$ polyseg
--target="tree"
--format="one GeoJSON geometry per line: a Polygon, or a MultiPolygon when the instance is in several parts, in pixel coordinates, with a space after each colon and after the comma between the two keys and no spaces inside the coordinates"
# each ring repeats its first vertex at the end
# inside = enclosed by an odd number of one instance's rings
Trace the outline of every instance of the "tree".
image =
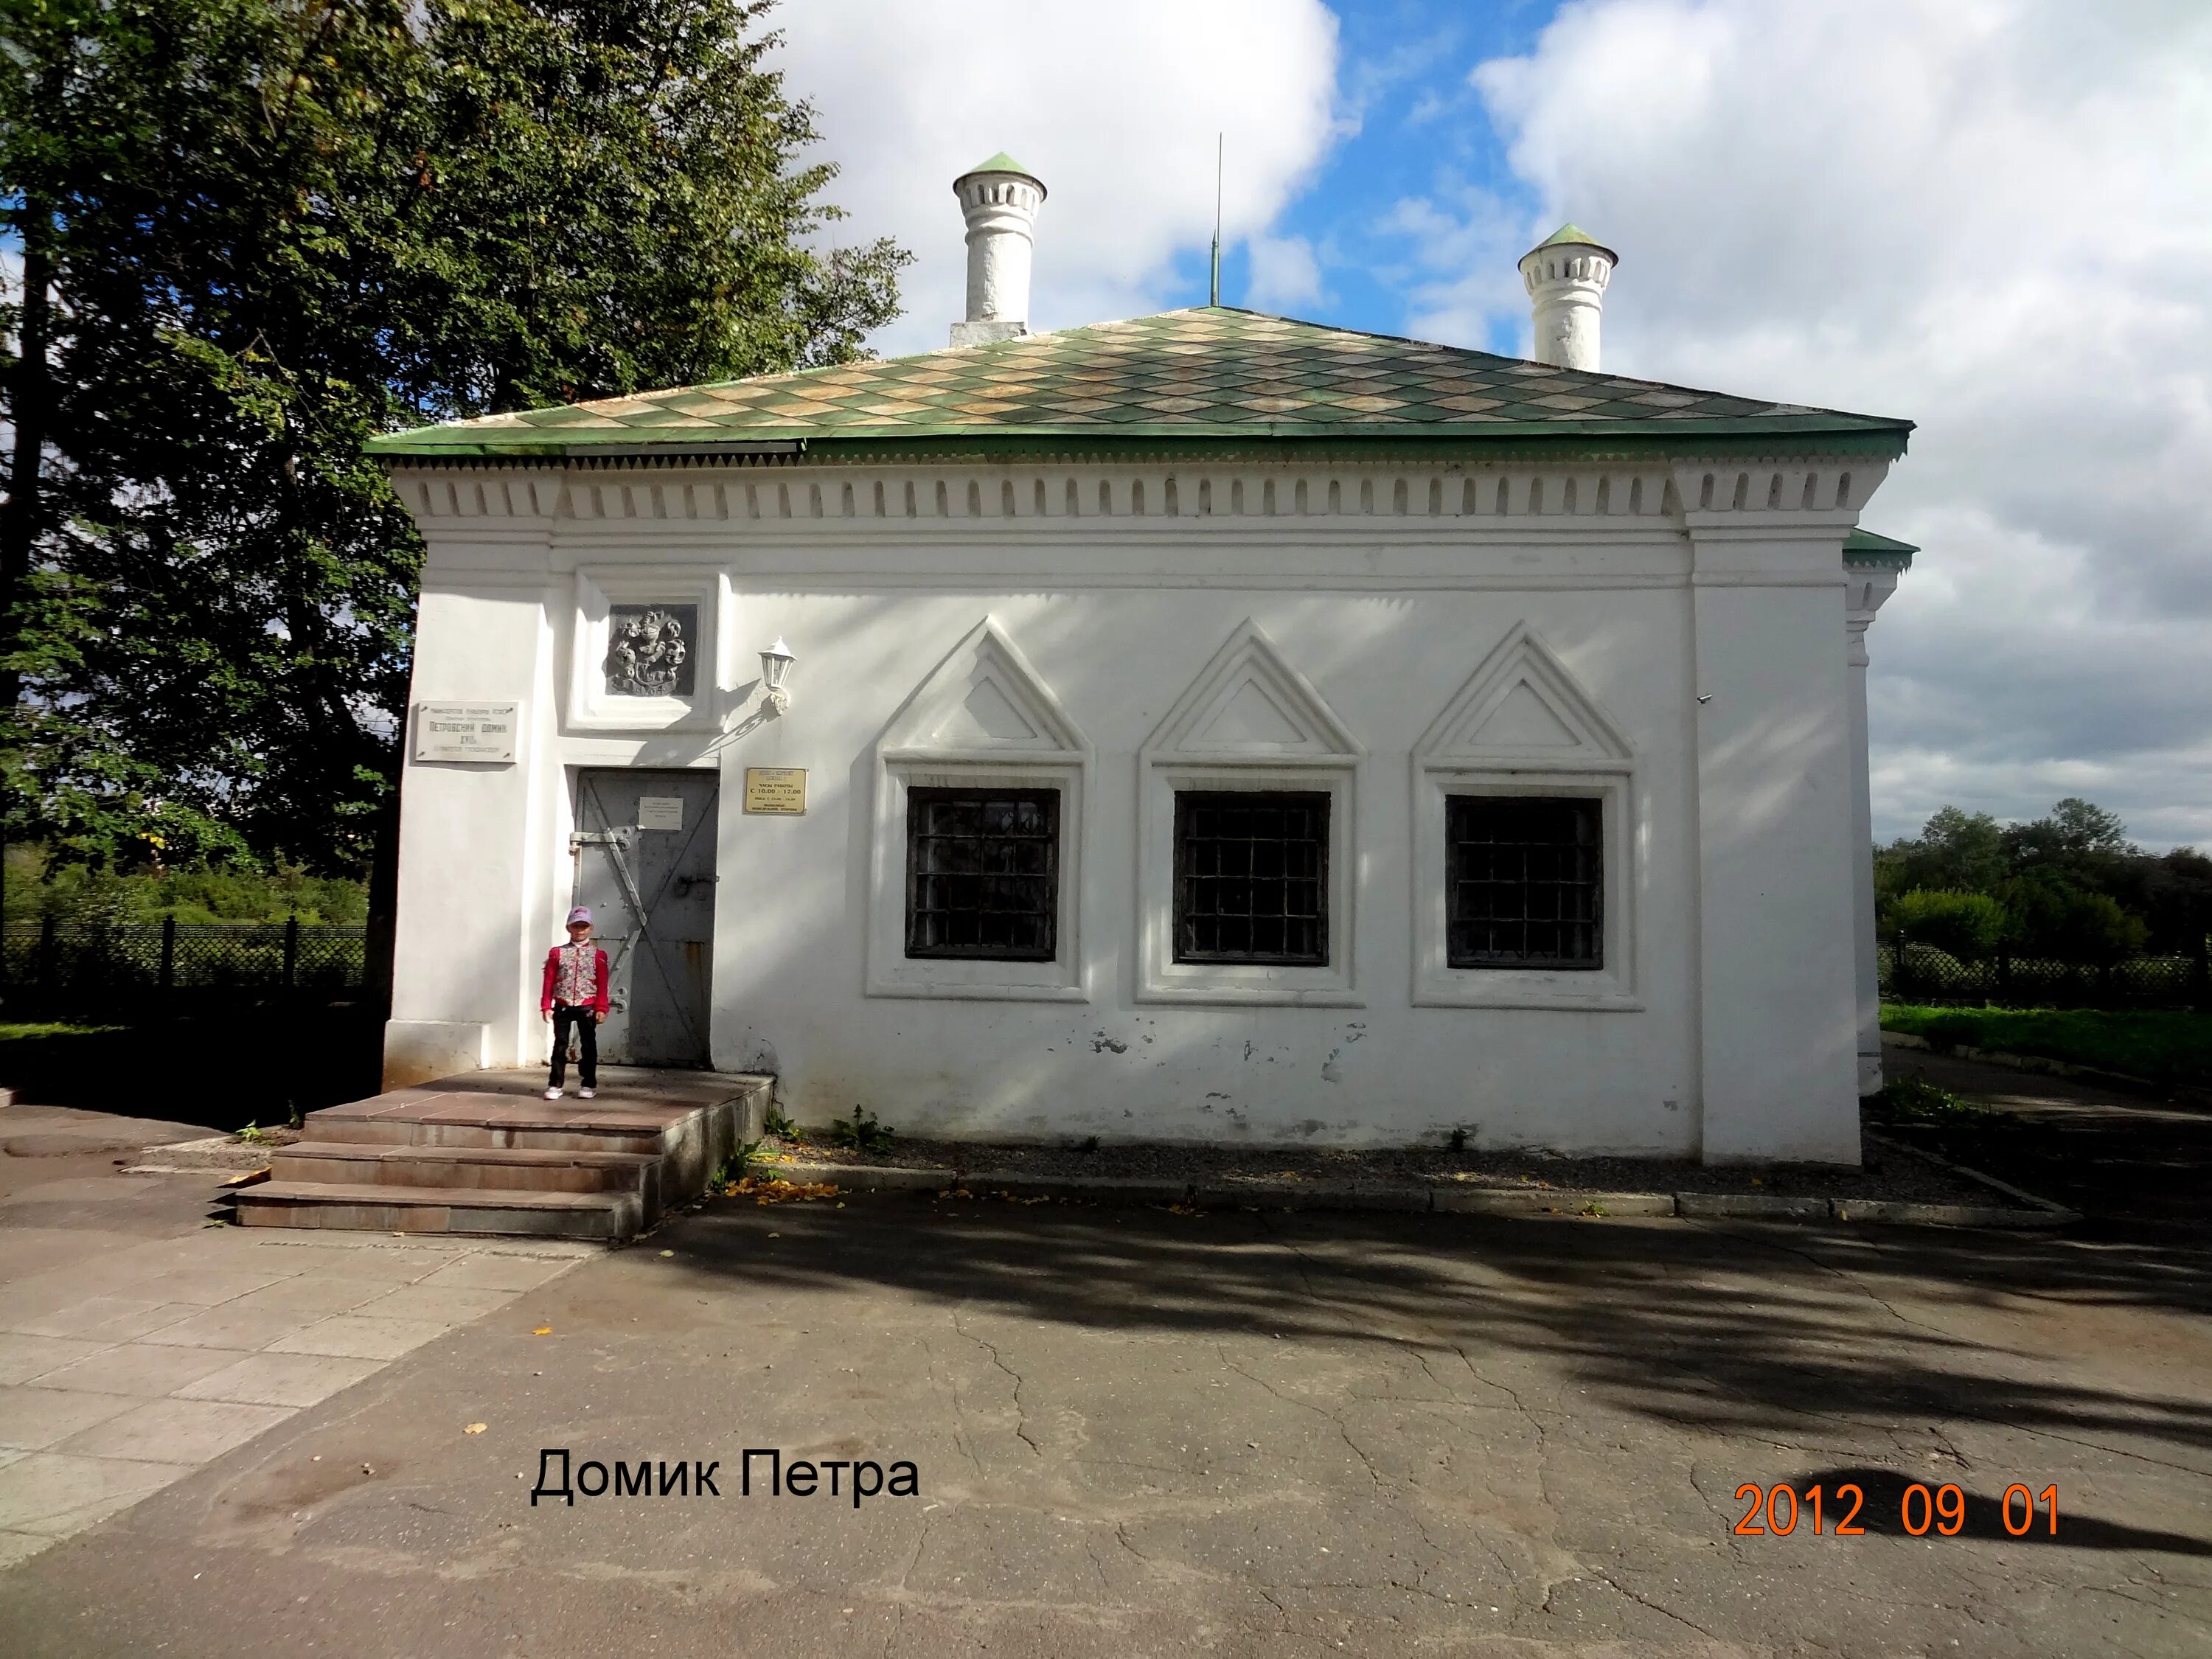
{"type": "Polygon", "coordinates": [[[2003,828],[1988,813],[1970,814],[1948,805],[1931,816],[1917,840],[1901,839],[1876,852],[1876,890],[1887,896],[1917,889],[1989,893],[2010,873],[2003,828]]]}
{"type": "Polygon", "coordinates": [[[1996,949],[2007,937],[2009,921],[2006,908],[1995,899],[1979,893],[1914,889],[1887,904],[1881,924],[1884,933],[1902,934],[1910,943],[1930,945],[1963,961],[1978,958],[1996,949]]]}
{"type": "Polygon", "coordinates": [[[2004,907],[2012,921],[2011,939],[2016,950],[2065,962],[2104,965],[2142,950],[2150,932],[2143,920],[2125,911],[2109,896],[2083,889],[2059,872],[2032,869],[2008,883],[2003,895],[2004,907]]]}
{"type": "Polygon", "coordinates": [[[894,311],[901,252],[887,242],[823,251],[831,168],[799,164],[813,120],[764,65],[763,5],[734,0],[17,0],[0,19],[0,173],[7,221],[27,250],[3,385],[17,442],[0,536],[6,829],[90,863],[243,853],[285,855],[320,869],[360,869],[394,776],[419,548],[410,520],[360,445],[376,432],[442,418],[844,360],[894,311]]]}

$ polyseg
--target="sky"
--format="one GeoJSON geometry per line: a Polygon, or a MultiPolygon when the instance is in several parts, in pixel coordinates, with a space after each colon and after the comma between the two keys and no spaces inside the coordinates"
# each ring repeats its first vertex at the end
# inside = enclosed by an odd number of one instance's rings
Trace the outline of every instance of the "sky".
{"type": "Polygon", "coordinates": [[[961,309],[964,252],[951,178],[1003,149],[1043,179],[1031,325],[1052,328],[1205,302],[1217,134],[1223,135],[1224,301],[1328,323],[1520,355],[1529,337],[1516,257],[1567,219],[1620,252],[1602,325],[1608,370],[1749,395],[1913,418],[1919,429],[1862,522],[1924,550],[1870,633],[1870,726],[1876,836],[1910,834],[1946,803],[2019,820],[2077,794],[2118,811],[2145,847],[2212,842],[2212,9],[2192,0],[795,0],[775,15],[790,90],[814,103],[847,239],[890,235],[914,252],[902,318],[870,342],[886,355],[939,348],[961,309]]]}

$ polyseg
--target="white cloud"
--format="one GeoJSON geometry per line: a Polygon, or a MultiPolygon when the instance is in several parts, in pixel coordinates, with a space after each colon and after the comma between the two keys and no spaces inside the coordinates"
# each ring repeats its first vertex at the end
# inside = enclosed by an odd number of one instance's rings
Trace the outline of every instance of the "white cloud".
{"type": "Polygon", "coordinates": [[[1205,301],[1205,275],[1175,284],[1170,262],[1194,251],[1201,260],[1214,228],[1216,134],[1226,135],[1223,215],[1227,240],[1253,239],[1272,281],[1297,284],[1296,252],[1264,234],[1332,142],[1338,45],[1334,17],[1316,0],[1123,0],[1109,12],[1070,6],[1009,6],[975,0],[804,0],[772,15],[787,43],[775,57],[793,93],[813,101],[825,140],[820,153],[845,169],[829,193],[853,216],[836,229],[840,240],[891,235],[918,256],[902,283],[907,315],[871,343],[887,354],[940,348],[963,305],[963,226],[950,186],[956,175],[1002,149],[1036,173],[1049,191],[1038,221],[1031,325],[1048,329],[1205,301]]]}
{"type": "Polygon", "coordinates": [[[1622,252],[1605,319],[1607,365],[1655,378],[1915,418],[1921,429],[1869,511],[1869,524],[1926,547],[1871,635],[1877,818],[1885,834],[1909,828],[1946,799],[2013,817],[2038,814],[2059,793],[2084,793],[2121,812],[2147,842],[2212,840],[2212,543],[2203,502],[2212,466],[2212,9],[2197,4],[2081,6],[2069,0],[1587,0],[1563,9],[1528,56],[1482,64],[1472,77],[1543,211],[1502,230],[1496,202],[1437,197],[1397,210],[1429,270],[1418,325],[1468,341],[1523,310],[1506,244],[1571,218],[1622,252]]]}
{"type": "Polygon", "coordinates": [[[1261,234],[1247,239],[1250,257],[1250,279],[1244,301],[1255,308],[1288,313],[1302,307],[1319,307],[1323,297],[1320,264],[1311,243],[1299,235],[1279,238],[1261,234]]]}

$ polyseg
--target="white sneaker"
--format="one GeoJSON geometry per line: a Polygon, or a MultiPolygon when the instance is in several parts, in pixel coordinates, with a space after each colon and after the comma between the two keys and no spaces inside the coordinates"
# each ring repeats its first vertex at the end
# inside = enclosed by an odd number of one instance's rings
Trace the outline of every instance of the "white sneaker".
{"type": "Polygon", "coordinates": [[[548,1087],[544,1092],[543,1097],[548,1100],[557,1100],[562,1097],[563,1092],[562,1089],[556,1087],[548,1087]]]}
{"type": "Polygon", "coordinates": [[[583,1099],[592,1099],[596,1097],[596,1089],[590,1087],[583,1087],[579,1090],[580,1097],[583,1099]]]}

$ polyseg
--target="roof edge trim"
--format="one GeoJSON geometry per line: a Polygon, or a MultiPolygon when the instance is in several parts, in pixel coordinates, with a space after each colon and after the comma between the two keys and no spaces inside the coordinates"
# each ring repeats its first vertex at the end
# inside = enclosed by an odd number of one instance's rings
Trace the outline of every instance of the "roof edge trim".
{"type": "Polygon", "coordinates": [[[1832,431],[1697,433],[1678,428],[1665,434],[1521,432],[1480,437],[1403,435],[1354,439],[1319,434],[1294,437],[1117,437],[1095,433],[815,440],[786,447],[667,442],[647,445],[373,445],[371,453],[390,468],[518,465],[912,465],[1018,461],[1038,463],[1233,463],[1279,465],[1423,464],[1478,465],[1498,461],[1667,462],[1696,457],[1791,458],[1814,456],[1896,458],[1905,453],[1907,432],[1895,428],[1832,431]]]}

